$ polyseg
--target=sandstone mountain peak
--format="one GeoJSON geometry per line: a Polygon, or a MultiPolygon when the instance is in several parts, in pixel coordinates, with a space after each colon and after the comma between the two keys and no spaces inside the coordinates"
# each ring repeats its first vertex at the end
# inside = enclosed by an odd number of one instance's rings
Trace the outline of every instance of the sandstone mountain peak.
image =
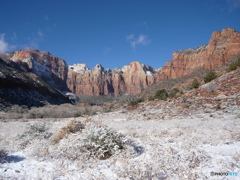
{"type": "Polygon", "coordinates": [[[163,68],[158,69],[157,81],[161,80],[166,78],[171,79],[183,76],[188,74],[192,72],[197,69],[204,68],[209,70],[213,70],[221,66],[231,60],[238,55],[240,55],[240,33],[235,30],[231,28],[227,28],[222,30],[222,32],[215,31],[212,35],[208,44],[206,45],[200,46],[194,50],[192,49],[185,50],[175,51],[172,56],[172,61],[168,61],[163,68]]]}
{"type": "Polygon", "coordinates": [[[90,73],[91,71],[86,64],[80,63],[77,64],[69,65],[69,69],[81,74],[90,73]]]}
{"type": "Polygon", "coordinates": [[[104,72],[104,69],[101,64],[96,64],[96,65],[93,69],[92,71],[97,71],[104,72]]]}
{"type": "Polygon", "coordinates": [[[42,54],[51,55],[50,52],[46,51],[43,51],[31,48],[28,48],[25,50],[33,53],[38,53],[42,54]]]}
{"type": "Polygon", "coordinates": [[[55,56],[53,56],[49,53],[45,51],[41,51],[34,49],[28,49],[26,50],[20,50],[10,53],[10,60],[11,60],[17,63],[28,67],[30,71],[35,73],[45,80],[49,83],[57,87],[62,90],[67,90],[66,83],[67,78],[68,66],[66,62],[62,59],[55,56]]]}

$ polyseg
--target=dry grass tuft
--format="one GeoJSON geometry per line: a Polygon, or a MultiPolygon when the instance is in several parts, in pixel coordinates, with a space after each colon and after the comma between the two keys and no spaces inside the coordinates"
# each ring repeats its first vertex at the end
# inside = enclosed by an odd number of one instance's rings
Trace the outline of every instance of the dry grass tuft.
{"type": "Polygon", "coordinates": [[[61,129],[54,134],[51,139],[52,144],[58,144],[61,139],[66,138],[69,133],[75,133],[80,131],[85,128],[84,127],[84,126],[81,122],[74,120],[70,120],[66,126],[61,128],[61,129]]]}

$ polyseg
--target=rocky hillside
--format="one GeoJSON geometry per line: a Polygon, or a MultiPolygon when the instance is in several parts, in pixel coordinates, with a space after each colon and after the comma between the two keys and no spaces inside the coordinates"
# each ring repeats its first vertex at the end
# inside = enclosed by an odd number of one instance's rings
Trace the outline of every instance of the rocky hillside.
{"type": "Polygon", "coordinates": [[[11,60],[19,64],[25,65],[29,70],[31,72],[35,73],[51,84],[62,90],[69,90],[78,95],[87,95],[92,96],[109,95],[117,97],[125,94],[132,95],[139,93],[156,83],[168,79],[175,79],[184,76],[202,69],[203,71],[210,70],[214,70],[220,67],[226,63],[232,61],[236,56],[240,55],[240,33],[231,28],[222,29],[222,32],[214,32],[208,44],[200,46],[195,49],[190,49],[173,52],[173,59],[167,62],[164,67],[160,68],[155,71],[152,67],[148,66],[136,61],[131,63],[130,64],[121,68],[109,69],[104,70],[104,68],[98,63],[91,71],[86,64],[75,64],[71,66],[68,66],[65,61],[60,58],[53,56],[48,52],[36,50],[32,50],[16,51],[10,54],[11,60]]]}
{"type": "Polygon", "coordinates": [[[69,102],[68,98],[55,88],[44,81],[37,74],[26,71],[25,67],[17,64],[10,61],[4,60],[0,58],[0,109],[3,109],[9,106],[16,104],[29,106],[42,106],[48,104],[59,104],[69,102]]]}

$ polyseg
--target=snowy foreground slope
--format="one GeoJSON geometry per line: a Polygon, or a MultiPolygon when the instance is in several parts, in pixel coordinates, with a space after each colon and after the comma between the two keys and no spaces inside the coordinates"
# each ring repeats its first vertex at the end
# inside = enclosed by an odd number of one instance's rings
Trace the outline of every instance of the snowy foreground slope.
{"type": "MultiPolygon", "coordinates": [[[[210,113],[206,113],[174,117],[170,119],[156,119],[148,120],[131,118],[140,115],[137,111],[129,112],[123,111],[96,115],[89,118],[74,118],[74,121],[79,121],[84,123],[88,126],[97,125],[105,125],[112,128],[125,136],[132,141],[132,145],[121,152],[116,154],[105,160],[100,160],[91,158],[86,159],[79,154],[79,158],[72,160],[63,155],[63,152],[68,151],[72,144],[78,136],[78,133],[69,134],[57,144],[51,144],[49,139],[37,139],[33,137],[30,142],[25,144],[16,137],[23,132],[27,124],[34,124],[44,121],[50,129],[48,131],[54,133],[59,129],[67,124],[72,119],[48,119],[30,120],[27,122],[21,121],[1,122],[0,129],[1,134],[0,138],[1,148],[9,152],[7,156],[1,159],[0,170],[0,178],[5,179],[214,179],[238,179],[240,175],[237,176],[211,176],[211,172],[236,172],[240,174],[240,116],[239,107],[236,106],[210,113]]],[[[154,111],[153,107],[148,111],[154,111]]]]}
{"type": "Polygon", "coordinates": [[[137,180],[154,179],[169,179],[173,180],[184,179],[240,179],[240,83],[239,79],[240,68],[196,89],[167,101],[152,101],[138,104],[136,107],[124,109],[116,112],[102,113],[92,116],[61,119],[25,119],[0,121],[0,179],[15,179],[30,180],[34,179],[79,180],[119,180],[132,179],[137,180]],[[110,149],[112,154],[106,153],[103,158],[101,152],[106,152],[106,149],[110,149]],[[95,142],[104,140],[104,148],[95,142]],[[95,135],[99,136],[98,140],[94,139],[95,135]],[[88,139],[91,143],[86,142],[88,139]]]}

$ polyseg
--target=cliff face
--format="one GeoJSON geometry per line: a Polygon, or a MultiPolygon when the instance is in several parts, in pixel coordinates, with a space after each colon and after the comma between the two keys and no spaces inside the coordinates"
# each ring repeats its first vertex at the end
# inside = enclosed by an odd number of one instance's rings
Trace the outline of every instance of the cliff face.
{"type": "Polygon", "coordinates": [[[66,90],[67,88],[66,83],[68,70],[68,66],[64,60],[60,58],[53,56],[48,52],[44,51],[40,51],[35,49],[28,49],[30,50],[15,51],[10,54],[10,60],[14,61],[14,62],[27,67],[29,71],[30,71],[38,75],[49,83],[57,87],[62,90],[66,90]]]}
{"type": "Polygon", "coordinates": [[[23,71],[18,65],[14,63],[0,58],[0,110],[12,105],[17,104],[21,105],[25,105],[29,107],[36,106],[42,106],[48,104],[53,104],[70,103],[69,99],[52,86],[48,84],[44,81],[39,76],[34,73],[23,71]]]}
{"type": "Polygon", "coordinates": [[[107,95],[119,96],[123,94],[134,94],[139,93],[150,85],[153,84],[154,80],[153,73],[154,73],[153,69],[149,66],[147,66],[136,61],[127,66],[124,66],[122,69],[116,68],[113,70],[107,69],[105,72],[103,67],[99,63],[94,67],[92,71],[91,71],[83,65],[81,63],[77,66],[71,66],[68,73],[68,77],[67,84],[70,90],[78,95],[84,94],[92,96],[107,95]],[[84,69],[88,69],[86,73],[78,73],[84,71],[84,69]],[[83,67],[83,70],[80,68],[83,67]]]}
{"type": "Polygon", "coordinates": [[[166,63],[164,67],[157,70],[158,74],[156,75],[156,79],[159,80],[168,78],[171,79],[183,76],[188,74],[199,68],[205,68],[209,70],[213,70],[221,66],[230,60],[235,56],[240,54],[240,33],[231,28],[222,29],[222,33],[217,31],[213,33],[209,42],[208,45],[200,46],[195,49],[191,49],[176,51],[172,54],[173,60],[166,63]]]}

